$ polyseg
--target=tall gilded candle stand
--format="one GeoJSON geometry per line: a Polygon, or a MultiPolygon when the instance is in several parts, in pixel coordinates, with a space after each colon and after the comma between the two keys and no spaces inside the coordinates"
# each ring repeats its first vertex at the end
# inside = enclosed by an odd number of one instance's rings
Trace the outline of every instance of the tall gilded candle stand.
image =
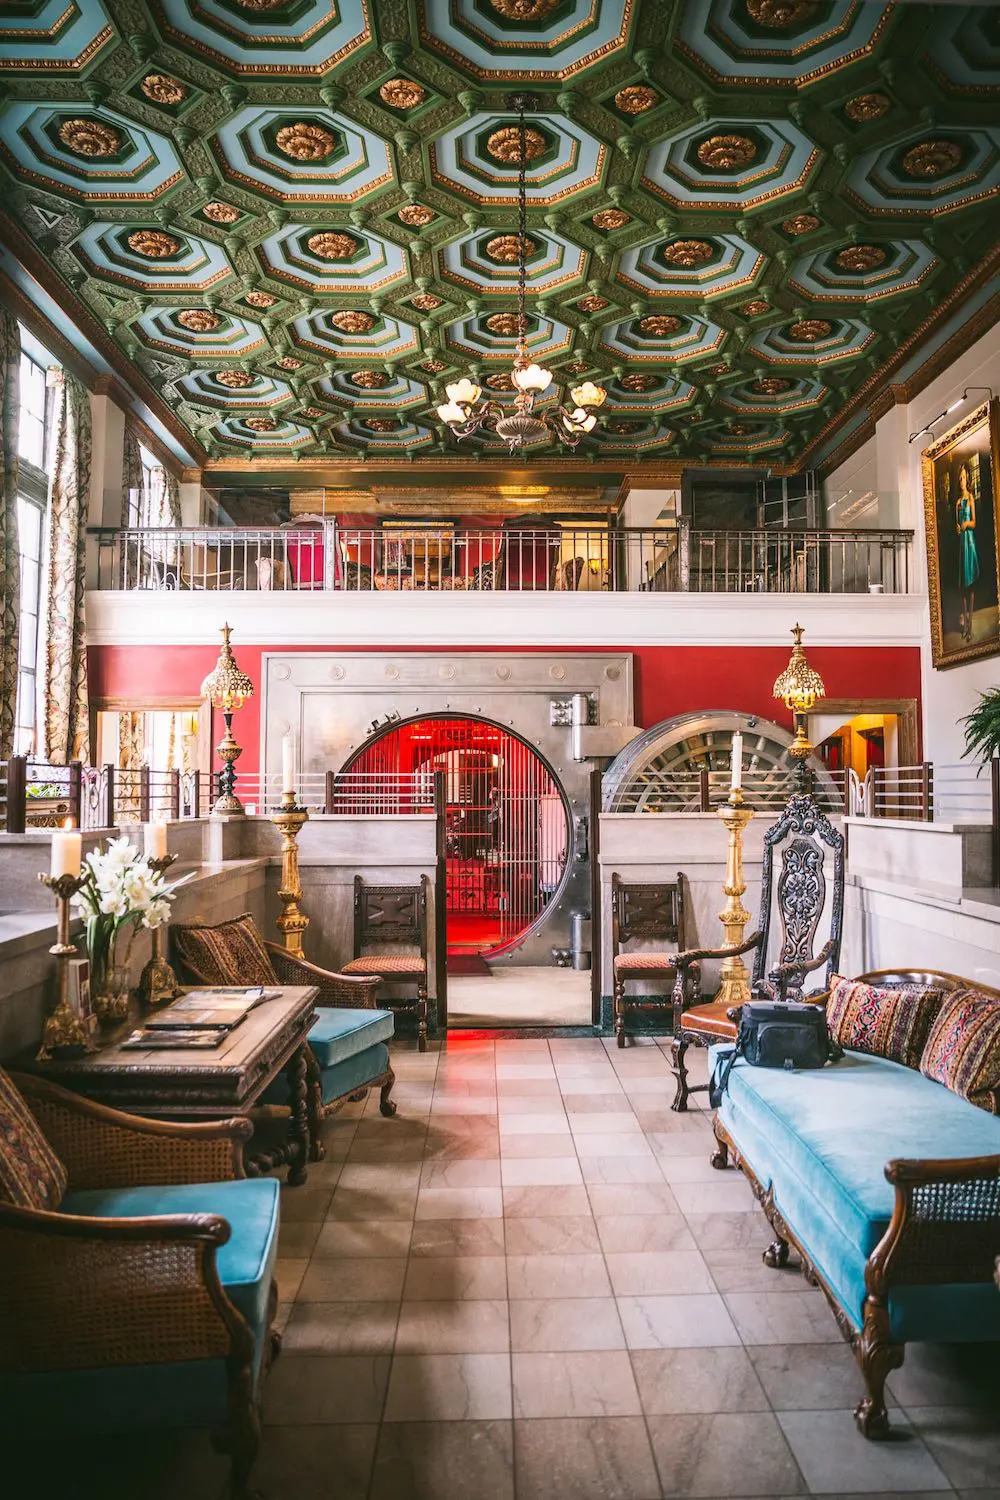
{"type": "MultiPolygon", "coordinates": [[[[737,788],[731,791],[728,802],[717,809],[717,815],[728,831],[727,861],[723,890],[727,900],[719,916],[724,928],[726,946],[738,946],[742,944],[750,915],[740,899],[747,889],[743,873],[742,845],[743,831],[754,816],[754,811],[744,805],[741,791],[737,788]]],[[[714,999],[731,1007],[740,1006],[749,1000],[749,972],[741,956],[731,956],[723,960],[720,970],[721,985],[714,999]]]]}
{"type": "Polygon", "coordinates": [[[309,918],[302,913],[299,903],[303,895],[299,871],[297,839],[301,828],[308,819],[308,809],[297,805],[294,791],[288,790],[283,793],[281,808],[270,819],[282,833],[282,866],[281,883],[278,893],[282,906],[282,914],[275,920],[286,949],[293,956],[302,957],[302,935],[309,924],[309,918]]]}
{"type": "MultiPolygon", "coordinates": [[[[165,921],[157,927],[151,929],[152,953],[140,976],[138,990],[140,1000],[151,1006],[170,1002],[178,997],[180,990],[176,976],[166,957],[165,938],[169,923],[165,921]]],[[[159,857],[147,857],[147,862],[152,870],[158,874],[164,874],[177,859],[175,853],[159,857]]]]}
{"type": "Polygon", "coordinates": [[[40,872],[38,879],[54,893],[57,903],[57,939],[48,951],[57,958],[57,1004],[44,1023],[41,1045],[36,1056],[38,1061],[49,1061],[54,1055],[71,1056],[95,1051],[86,1019],[71,1009],[68,1002],[70,961],[80,955],[69,937],[70,901],[84,883],[83,878],[66,875],[56,877],[40,872]]]}

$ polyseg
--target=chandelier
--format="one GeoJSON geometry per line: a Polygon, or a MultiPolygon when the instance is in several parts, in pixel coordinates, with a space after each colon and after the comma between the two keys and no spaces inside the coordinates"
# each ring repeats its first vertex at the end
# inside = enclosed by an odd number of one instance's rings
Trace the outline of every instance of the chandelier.
{"type": "Polygon", "coordinates": [[[526,344],[527,321],[525,307],[526,258],[528,244],[526,230],[526,189],[527,145],[525,113],[538,107],[534,95],[520,93],[509,96],[508,105],[516,112],[518,137],[518,224],[517,343],[511,376],[515,392],[513,413],[492,399],[481,400],[481,388],[466,377],[446,386],[447,402],[437,406],[437,416],[459,440],[486,426],[507,443],[511,452],[553,435],[571,449],[576,447],[584,434],[592,431],[596,424],[595,409],[605,403],[607,392],[589,380],[570,390],[572,408],[561,404],[553,410],[536,410],[536,402],[552,383],[552,373],[529,359],[526,344]]]}

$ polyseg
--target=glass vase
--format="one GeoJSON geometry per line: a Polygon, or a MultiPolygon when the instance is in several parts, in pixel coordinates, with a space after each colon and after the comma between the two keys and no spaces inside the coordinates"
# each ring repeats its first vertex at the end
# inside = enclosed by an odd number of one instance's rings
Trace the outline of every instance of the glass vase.
{"type": "Polygon", "coordinates": [[[131,990],[129,968],[125,965],[112,962],[102,967],[92,982],[92,1001],[95,1014],[102,1024],[112,1024],[124,1020],[127,1015],[131,990]]]}

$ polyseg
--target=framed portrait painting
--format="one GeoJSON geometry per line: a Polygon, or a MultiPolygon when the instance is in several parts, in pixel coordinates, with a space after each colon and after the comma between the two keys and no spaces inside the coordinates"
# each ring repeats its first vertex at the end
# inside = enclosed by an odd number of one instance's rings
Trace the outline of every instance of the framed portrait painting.
{"type": "Polygon", "coordinates": [[[984,403],[922,452],[922,466],[933,665],[938,668],[1000,653],[1000,599],[998,505],[998,418],[996,402],[984,403]]]}

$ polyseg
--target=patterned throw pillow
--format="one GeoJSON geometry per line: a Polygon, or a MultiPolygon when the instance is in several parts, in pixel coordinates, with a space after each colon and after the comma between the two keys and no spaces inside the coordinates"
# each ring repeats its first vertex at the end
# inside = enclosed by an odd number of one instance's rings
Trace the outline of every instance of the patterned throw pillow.
{"type": "Polygon", "coordinates": [[[916,985],[885,987],[833,975],[827,1006],[827,1020],[832,1039],[844,1048],[884,1057],[915,1069],[919,1067],[929,1031],[941,1007],[943,991],[916,985]]]}
{"type": "Polygon", "coordinates": [[[212,985],[272,985],[280,983],[251,914],[245,913],[235,919],[214,925],[173,925],[171,933],[175,951],[182,965],[199,982],[212,985]]]}
{"type": "Polygon", "coordinates": [[[55,1211],[62,1201],[67,1185],[67,1170],[50,1145],[24,1099],[7,1074],[0,1068],[0,1201],[27,1208],[55,1211]]]}
{"type": "Polygon", "coordinates": [[[942,1084],[991,1114],[1000,1114],[1000,1000],[973,989],[952,992],[945,1000],[928,1037],[920,1063],[920,1071],[927,1077],[942,1084]]]}

